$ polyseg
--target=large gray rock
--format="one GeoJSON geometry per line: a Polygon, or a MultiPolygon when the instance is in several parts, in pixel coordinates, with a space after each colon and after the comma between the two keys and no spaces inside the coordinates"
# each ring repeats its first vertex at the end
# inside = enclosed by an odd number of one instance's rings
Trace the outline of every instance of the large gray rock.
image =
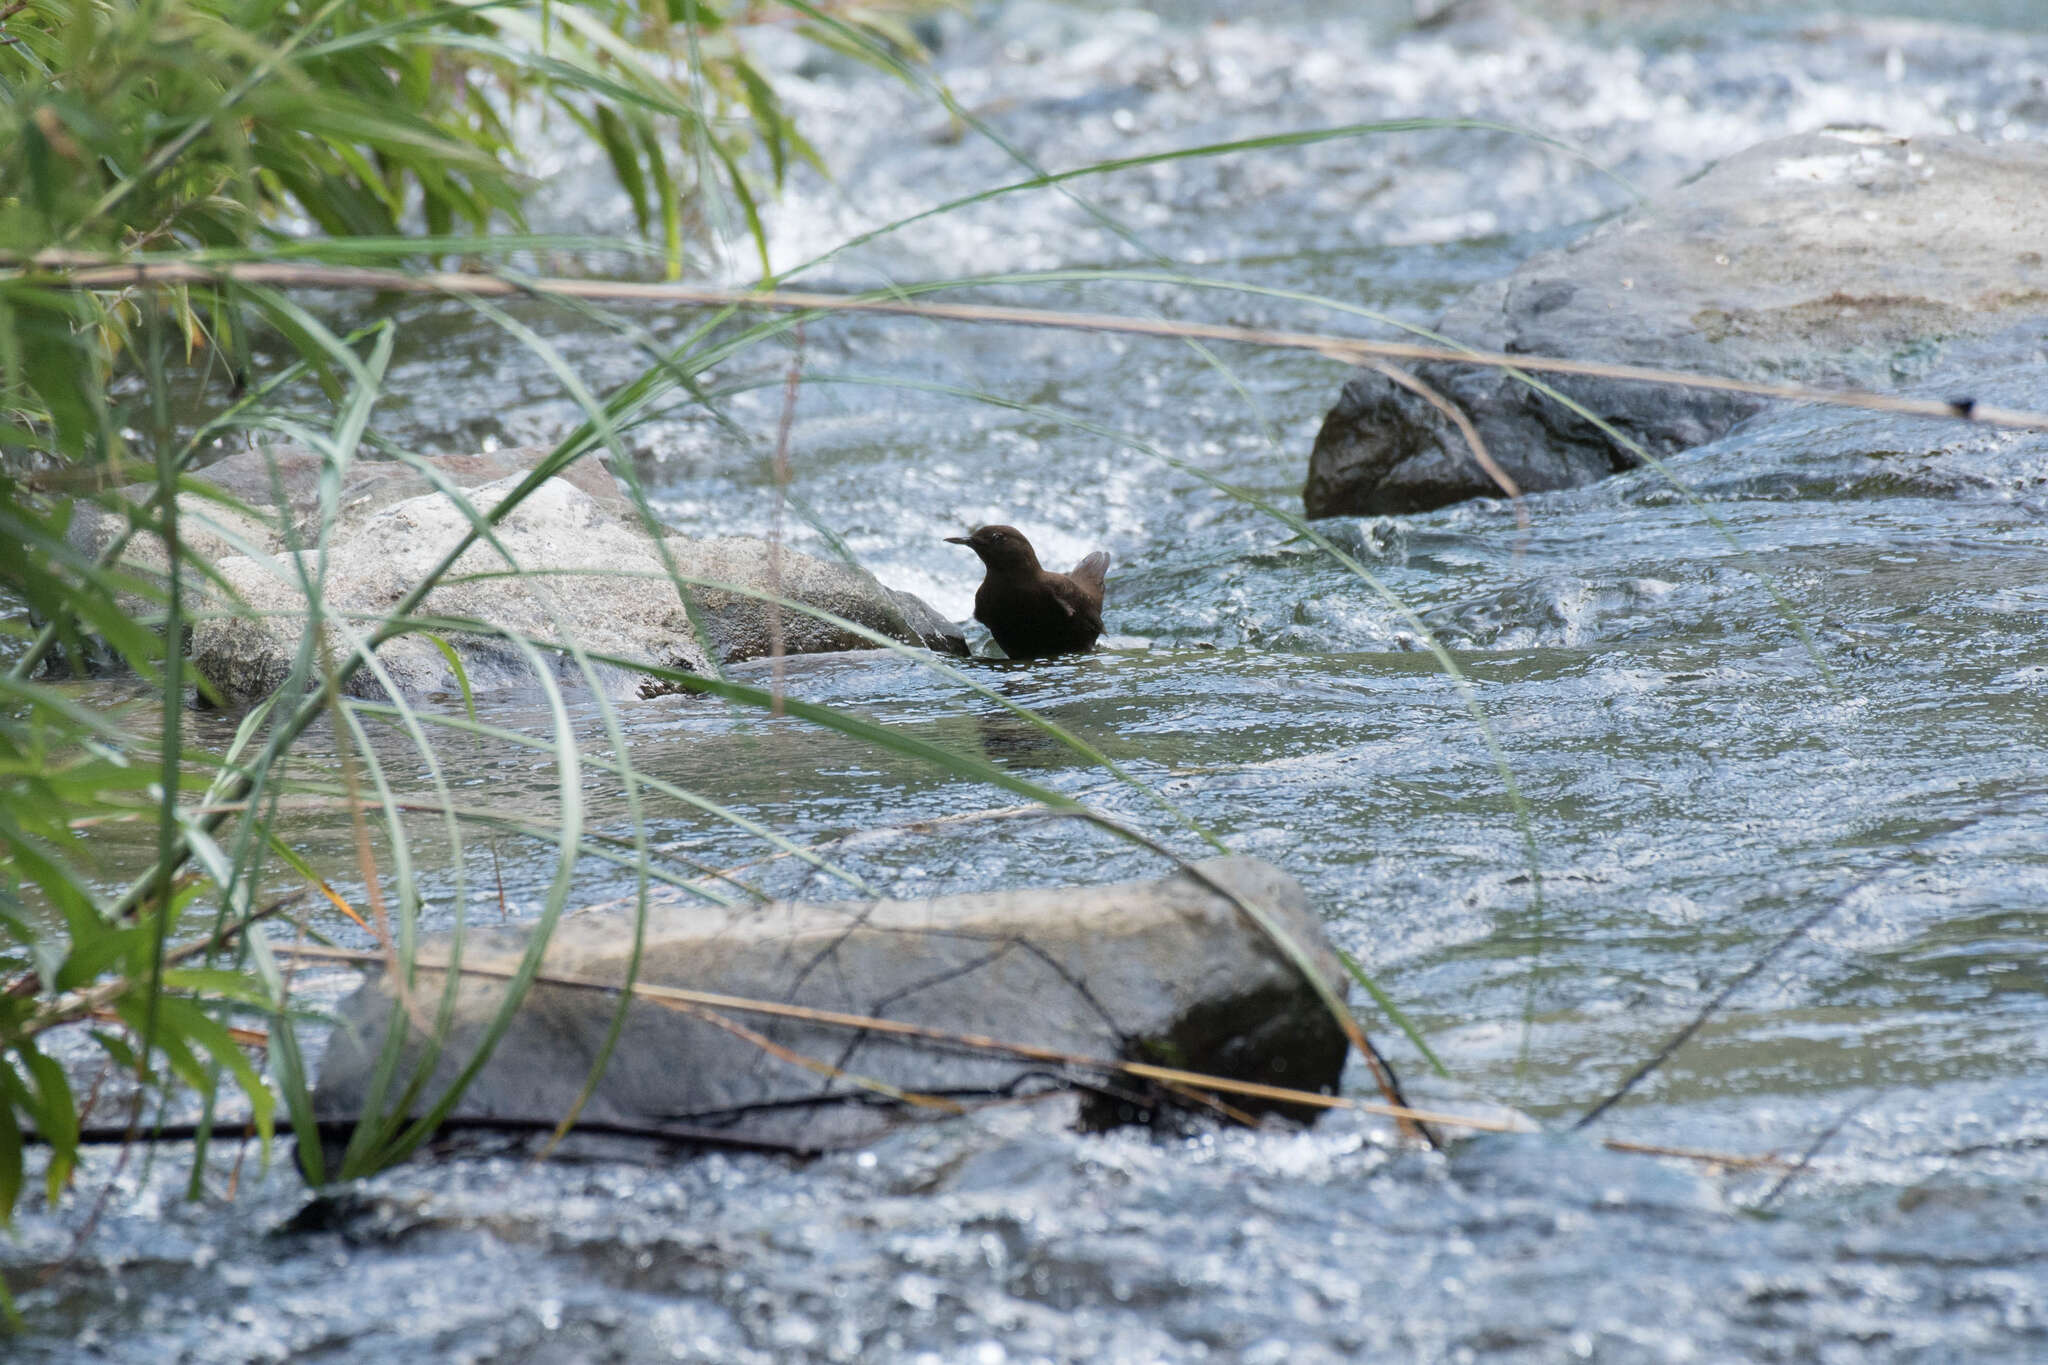
{"type": "MultiPolygon", "coordinates": [[[[200,493],[179,496],[180,538],[202,558],[211,561],[258,551],[275,553],[286,545],[289,532],[305,545],[316,540],[320,517],[320,482],[326,463],[318,453],[297,446],[238,451],[196,471],[192,477],[247,508],[247,512],[200,493]]],[[[389,504],[433,492],[435,482],[404,462],[357,460],[351,466],[334,502],[336,530],[356,524],[389,504]]],[[[440,480],[466,490],[530,471],[547,447],[519,447],[490,452],[436,457],[433,463],[440,480]]],[[[77,548],[97,556],[125,529],[129,518],[110,508],[83,501],[77,505],[68,537],[77,548]]],[[[602,461],[587,458],[573,463],[559,476],[622,517],[631,515],[631,505],[602,461]]],[[[123,557],[128,564],[161,574],[165,564],[161,540],[146,531],[132,540],[123,557]]],[[[142,484],[117,489],[110,500],[116,505],[141,506],[154,494],[153,486],[142,484]]]]}
{"type": "MultiPolygon", "coordinates": [[[[326,463],[318,453],[300,447],[273,447],[237,452],[196,471],[191,477],[211,490],[180,493],[176,499],[180,539],[192,557],[213,565],[239,556],[274,556],[286,546],[314,543],[321,520],[321,479],[326,463]]],[[[335,500],[334,526],[337,533],[392,502],[429,493],[436,484],[409,465],[387,461],[357,461],[335,500]]],[[[154,485],[138,484],[117,488],[98,501],[76,501],[67,537],[74,548],[92,559],[104,555],[138,515],[146,526],[156,520],[145,512],[154,494],[154,485]]],[[[120,594],[123,613],[145,623],[163,618],[169,563],[160,537],[152,530],[141,530],[129,538],[117,558],[120,567],[155,590],[120,594]]],[[[531,469],[546,448],[528,447],[476,454],[437,457],[434,465],[441,480],[465,490],[531,469]]],[[[631,509],[607,468],[594,460],[574,463],[562,476],[623,515],[631,509]]],[[[94,670],[118,665],[110,658],[87,657],[73,662],[94,670]]],[[[195,610],[206,610],[204,600],[194,599],[195,610]]]]}
{"type": "MultiPolygon", "coordinates": [[[[1346,1054],[1345,1039],[1307,983],[1232,900],[1185,873],[1150,882],[859,904],[776,903],[730,910],[660,893],[647,919],[641,981],[902,1021],[1082,1055],[1151,1061],[1311,1090],[1336,1085],[1346,1054]]],[[[858,1143],[935,1111],[891,1102],[874,1089],[819,1074],[699,1018],[642,999],[633,1005],[612,1060],[583,1113],[592,1122],[713,1134],[726,1140],[812,1150],[858,1143]]],[[[609,991],[537,986],[454,1112],[459,1118],[552,1122],[567,1112],[586,1081],[617,1004],[609,991]]],[[[734,1012],[729,1017],[782,1047],[880,1085],[967,1100],[1015,1093],[1060,1080],[1059,1067],[909,1039],[734,1012]]],[[[314,1098],[322,1118],[358,1119],[395,1010],[389,981],[380,975],[342,1003],[314,1098]]],[[[1259,860],[1232,858],[1200,863],[1203,874],[1267,909],[1312,955],[1324,980],[1341,996],[1347,979],[1293,879],[1259,860]]],[[[631,906],[620,904],[565,917],[547,948],[542,972],[604,982],[622,982],[633,933],[631,906]]],[[[468,1062],[508,989],[502,981],[465,977],[420,1107],[433,1102],[468,1062]]],[[[399,1077],[419,1069],[446,978],[424,969],[415,977],[399,1077]]],[[[521,931],[471,932],[463,948],[464,963],[508,970],[527,947],[521,931]]],[[[422,960],[445,961],[446,941],[427,946],[422,960]]],[[[1093,1121],[1120,1117],[1104,1106],[1093,1121]]]]}
{"type": "MultiPolygon", "coordinates": [[[[1993,500],[2023,505],[2040,516],[2048,490],[2048,429],[2020,429],[1809,404],[1782,404],[1755,415],[1716,440],[1677,457],[1672,469],[1696,493],[1716,499],[1876,500],[1902,497],[1968,501],[1993,500]]],[[[2048,412],[2048,329],[2036,330],[2040,350],[2031,361],[1974,368],[1968,377],[1969,391],[1979,402],[2025,411],[2048,412]]],[[[1637,504],[1667,502],[1679,496],[1662,478],[1645,469],[1611,484],[1616,499],[1637,504]]],[[[1907,396],[1936,399],[1954,394],[1956,379],[1946,384],[1908,387],[1907,396]]]]}
{"type": "MultiPolygon", "coordinates": [[[[1509,276],[1474,291],[1445,314],[1437,330],[1477,349],[1649,365],[1750,379],[1889,389],[1950,374],[1962,385],[1976,368],[2024,360],[2039,344],[2048,311],[2048,148],[2038,144],[1820,133],[1767,142],[1723,161],[1692,182],[1599,228],[1569,247],[1534,257],[1509,276]]],[[[1350,379],[1318,435],[1303,496],[1309,516],[1413,512],[1498,492],[1453,426],[1434,407],[1370,369],[1350,379]]],[[[1580,486],[1636,464],[1634,456],[1588,422],[1496,370],[1423,364],[1417,375],[1464,408],[1494,456],[1527,492],[1580,486]]],[[[1545,379],[1660,457],[1714,439],[1761,406],[1757,399],[1665,386],[1552,376],[1545,379]]]]}
{"type": "MultiPolygon", "coordinates": [[[[575,640],[588,651],[691,672],[768,653],[777,640],[787,654],[865,648],[871,643],[850,632],[734,592],[693,588],[694,624],[667,571],[783,596],[842,616],[906,644],[965,654],[962,633],[913,596],[888,590],[862,570],[740,537],[701,541],[667,533],[658,543],[602,463],[584,459],[542,485],[497,528],[496,535],[529,578],[485,578],[438,587],[420,614],[469,619],[545,641],[575,640]]],[[[307,616],[304,580],[318,573],[333,658],[347,653],[349,625],[362,626],[400,600],[471,526],[467,518],[423,473],[395,462],[357,462],[332,501],[323,553],[291,549],[320,539],[322,462],[311,451],[250,451],[211,465],[198,477],[249,507],[245,512],[196,493],[179,495],[181,534],[220,571],[221,589],[195,601],[189,649],[197,671],[230,700],[254,700],[276,689],[289,674],[307,616]]],[[[458,688],[454,670],[433,642],[413,634],[380,645],[377,670],[361,669],[346,685],[351,694],[419,696],[458,688]]],[[[481,510],[494,508],[545,452],[535,448],[436,459],[435,472],[481,510]]],[[[442,631],[457,652],[473,689],[531,681],[528,656],[499,635],[442,631]]],[[[117,537],[126,519],[86,506],[73,523],[74,542],[97,555],[117,537]]],[[[130,542],[122,561],[145,574],[163,574],[162,543],[147,532],[130,542]]],[[[450,576],[502,574],[508,563],[497,550],[479,544],[455,568],[450,576]]],[[[647,694],[665,690],[623,670],[600,669],[597,681],[613,692],[647,694]]],[[[542,662],[568,680],[583,676],[566,653],[547,651],[542,662]]]]}
{"type": "MultiPolygon", "coordinates": [[[[796,553],[755,537],[723,537],[695,542],[673,537],[668,542],[679,574],[709,583],[719,583],[796,601],[844,618],[905,643],[921,643],[939,651],[964,656],[968,651],[963,632],[915,595],[882,587],[871,575],[851,565],[796,553]]],[[[735,662],[771,655],[778,632],[784,653],[820,653],[873,648],[872,642],[814,617],[783,610],[746,595],[704,587],[695,594],[721,660],[735,662]]]]}
{"type": "MultiPolygon", "coordinates": [[[[549,478],[495,527],[497,547],[480,542],[467,550],[415,614],[483,622],[543,644],[542,657],[567,678],[577,675],[573,659],[544,645],[573,639],[587,651],[697,673],[710,668],[679,593],[663,576],[653,541],[570,483],[549,478]],[[511,567],[543,574],[510,575],[511,567]]],[[[188,651],[195,669],[228,698],[253,701],[286,681],[308,619],[305,580],[318,578],[328,658],[345,658],[356,637],[411,591],[472,526],[466,514],[437,492],[390,504],[317,550],[223,559],[216,566],[233,598],[194,624],[188,651]]],[[[377,669],[361,668],[344,685],[350,694],[372,697],[454,693],[460,685],[446,656],[426,635],[408,633],[377,647],[377,669]]],[[[527,680],[533,672],[526,655],[506,637],[442,630],[459,655],[471,688],[483,690],[527,680]]],[[[491,511],[525,476],[516,474],[467,491],[478,512],[491,511]]],[[[595,680],[609,692],[630,693],[640,689],[632,675],[605,670],[595,680]]]]}

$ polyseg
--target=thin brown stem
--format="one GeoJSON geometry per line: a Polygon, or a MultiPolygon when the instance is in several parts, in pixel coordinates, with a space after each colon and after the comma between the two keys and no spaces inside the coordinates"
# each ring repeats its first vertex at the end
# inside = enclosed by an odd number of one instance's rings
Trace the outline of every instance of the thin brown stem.
{"type": "Polygon", "coordinates": [[[1390,362],[1376,361],[1369,366],[1395,383],[1422,398],[1456,425],[1480,468],[1510,500],[1520,529],[1527,532],[1530,522],[1519,485],[1492,456],[1476,428],[1462,408],[1451,402],[1438,391],[1405,369],[1390,362]]]}
{"type": "MultiPolygon", "coordinates": [[[[995,1053],[1095,1074],[1119,1074],[1163,1084],[1176,1084],[1280,1104],[1322,1109],[1347,1109],[1396,1119],[1400,1123],[1419,1127],[1433,1124],[1491,1132],[1528,1131],[1527,1125],[1497,1119],[1447,1114],[1400,1105],[1271,1085],[1116,1058],[1095,1057],[903,1021],[635,981],[630,990],[634,996],[658,1004],[681,1005],[794,1020],[820,1026],[883,1034],[995,1053]]],[[[303,960],[382,966],[380,954],[324,947],[295,947],[289,952],[303,960]]],[[[622,989],[619,982],[542,972],[533,977],[534,984],[614,993],[622,989]]],[[[511,980],[512,970],[461,963],[456,969],[461,975],[511,980]]],[[[451,964],[422,957],[414,963],[415,971],[448,972],[451,964]]]]}
{"type": "Polygon", "coordinates": [[[768,548],[769,601],[767,614],[771,665],[771,714],[778,717],[783,713],[782,701],[786,684],[786,655],[782,613],[778,601],[783,595],[781,568],[783,518],[791,476],[789,450],[802,373],[804,333],[800,322],[793,332],[793,347],[788,365],[772,463],[774,499],[768,548]]]}
{"type": "Polygon", "coordinates": [[[116,262],[96,254],[52,251],[13,261],[15,275],[46,287],[96,289],[234,282],[288,287],[487,297],[547,296],[664,305],[832,313],[874,313],[966,322],[1229,342],[1314,352],[1345,364],[1362,365],[1374,359],[1444,363],[1657,384],[2018,428],[2048,429],[2048,414],[1959,399],[1950,401],[1903,397],[1858,390],[1766,383],[1649,367],[1366,339],[1330,334],[1271,330],[1220,324],[979,304],[936,303],[890,296],[853,296],[801,291],[754,291],[662,283],[561,278],[507,279],[483,273],[427,272],[276,262],[116,262]]]}

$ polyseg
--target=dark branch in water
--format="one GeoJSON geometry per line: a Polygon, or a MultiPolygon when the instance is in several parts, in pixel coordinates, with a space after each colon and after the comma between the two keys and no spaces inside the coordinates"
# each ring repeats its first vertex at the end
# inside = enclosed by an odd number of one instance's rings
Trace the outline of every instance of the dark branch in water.
{"type": "MultiPolygon", "coordinates": [[[[651,1122],[637,1124],[579,1119],[573,1130],[577,1134],[639,1138],[799,1156],[817,1156],[824,1148],[738,1138],[717,1129],[680,1124],[651,1122]]],[[[127,1123],[81,1127],[77,1139],[79,1146],[103,1146],[138,1141],[188,1141],[205,1134],[216,1138],[232,1125],[216,1122],[164,1124],[140,1129],[127,1123]]],[[[560,1118],[456,1117],[445,1118],[436,1131],[547,1135],[560,1126],[560,1118]]],[[[315,1128],[324,1138],[347,1139],[358,1124],[354,1118],[317,1120],[315,1128]]],[[[44,1146],[48,1140],[35,1130],[23,1130],[23,1143],[44,1146]]],[[[281,1136],[297,1132],[291,1121],[280,1119],[274,1125],[274,1134],[281,1136]]]]}
{"type": "Polygon", "coordinates": [[[1600,1101],[1573,1125],[1573,1131],[1584,1130],[1679,1051],[1724,1004],[1787,947],[1805,936],[1852,898],[1877,880],[1881,873],[1860,880],[1841,896],[1809,914],[1775,942],[1746,968],[1734,977],[1682,1028],[1623,1081],[1621,1085],[1600,1101]]]}
{"type": "Polygon", "coordinates": [[[1847,1123],[1875,1100],[1878,1096],[1874,1094],[1859,1100],[1845,1108],[1841,1114],[1821,1131],[1800,1154],[1793,1164],[1755,1206],[1758,1211],[1766,1209],[1782,1195],[1809,1167],[1813,1159],[1840,1131],[1847,1123]]]}

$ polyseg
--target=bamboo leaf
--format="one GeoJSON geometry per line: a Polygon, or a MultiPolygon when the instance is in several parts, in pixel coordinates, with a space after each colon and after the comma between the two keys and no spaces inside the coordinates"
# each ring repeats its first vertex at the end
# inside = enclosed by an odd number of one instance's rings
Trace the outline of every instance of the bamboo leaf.
{"type": "Polygon", "coordinates": [[[166,989],[218,997],[262,1011],[274,1011],[276,1005],[261,982],[237,971],[208,968],[186,968],[174,967],[165,969],[162,978],[166,989]]]}
{"type": "Polygon", "coordinates": [[[291,1119],[298,1162],[309,1183],[317,1188],[327,1183],[327,1163],[311,1095],[311,1086],[292,1018],[280,1008],[286,998],[285,981],[270,946],[264,924],[254,924],[243,936],[251,951],[251,961],[269,996],[281,1005],[270,1017],[268,1055],[270,1067],[291,1119]]]}
{"type": "Polygon", "coordinates": [[[742,171],[728,150],[716,138],[707,140],[707,144],[726,172],[727,183],[741,207],[757,250],[763,277],[767,278],[773,275],[766,231],[753,195],[742,171]]]}
{"type": "Polygon", "coordinates": [[[731,66],[744,91],[746,105],[751,115],[755,133],[759,136],[770,157],[775,187],[780,189],[784,182],[788,142],[788,123],[775,92],[748,62],[736,59],[731,66]]]}
{"type": "Polygon", "coordinates": [[[68,1181],[76,1163],[79,1131],[76,1107],[68,1081],[60,1064],[36,1049],[32,1042],[24,1040],[15,1047],[16,1055],[32,1082],[35,1099],[32,1106],[24,1106],[51,1150],[45,1182],[47,1197],[54,1204],[68,1181]]]}
{"type": "Polygon", "coordinates": [[[0,1226],[8,1223],[18,1202],[24,1179],[23,1134],[16,1116],[17,1107],[24,1108],[19,1081],[4,1056],[0,1056],[0,1226]]]}
{"type": "Polygon", "coordinates": [[[651,219],[646,180],[642,174],[633,137],[623,122],[609,105],[600,105],[597,110],[595,124],[598,137],[612,163],[615,175],[626,192],[640,229],[645,232],[651,219]]]}
{"type": "MultiPolygon", "coordinates": [[[[262,1140],[264,1156],[267,1161],[274,1128],[275,1098],[226,1028],[202,1007],[187,999],[168,997],[161,1002],[167,1020],[233,1075],[251,1106],[252,1120],[262,1140]]],[[[202,1083],[194,1089],[211,1089],[202,1083]]]]}

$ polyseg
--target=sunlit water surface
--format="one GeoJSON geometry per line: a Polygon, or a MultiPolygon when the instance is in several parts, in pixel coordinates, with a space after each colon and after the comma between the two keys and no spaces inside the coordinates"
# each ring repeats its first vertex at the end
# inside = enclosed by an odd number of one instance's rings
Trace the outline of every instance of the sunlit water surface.
{"type": "MultiPolygon", "coordinates": [[[[219,1157],[195,1206],[177,1158],[93,1156],[62,1213],[29,1212],[3,1256],[33,1331],[8,1358],[447,1360],[2033,1360],[2048,1355],[2048,838],[2048,444],[1999,437],[1931,465],[1888,466],[1882,426],[1732,437],[1674,462],[1711,500],[1726,537],[1653,472],[1529,501],[1527,530],[1504,504],[1318,527],[1367,564],[1374,587],[1197,471],[1294,510],[1312,434],[1342,375],[1315,357],[906,321],[836,320],[721,372],[731,426],[679,408],[628,437],[663,514],[686,530],[818,536],[776,494],[769,457],[792,353],[803,369],[791,444],[794,493],[879,576],[963,617],[979,570],[942,536],[1010,520],[1062,564],[1100,545],[1115,555],[1103,652],[1035,668],[970,665],[974,677],[1085,736],[1233,847],[1283,864],[1453,1071],[1440,1082],[1384,1023],[1378,1029],[1421,1095],[1508,1101],[1564,1127],[1806,914],[1834,907],[1593,1135],[1746,1153],[1817,1154],[1796,1180],[1610,1152],[1588,1137],[1484,1138],[1443,1157],[1398,1150],[1374,1124],[1337,1116],[1308,1133],[1077,1136],[1021,1111],[916,1133],[807,1166],[726,1154],[667,1169],[483,1161],[400,1170],[314,1204],[292,1172],[219,1157]],[[1476,720],[1426,651],[1416,618],[1454,651],[1527,806],[1525,836],[1476,720]]],[[[2016,16],[1987,2],[1968,23],[1738,13],[1705,23],[1657,6],[1637,26],[1509,23],[1414,36],[1343,6],[1297,6],[1262,21],[1013,3],[943,22],[939,70],[963,103],[1048,169],[1274,131],[1428,114],[1535,125],[1652,192],[1759,138],[1832,123],[2037,139],[2048,129],[2048,37],[1993,31],[2016,16]]],[[[1075,267],[1155,271],[1306,293],[1413,321],[1628,200],[1588,164],[1506,133],[1435,131],[1148,168],[1073,184],[1124,236],[1052,192],[1015,196],[916,226],[797,278],[838,288],[1075,267]]],[[[617,710],[634,765],[758,817],[900,895],[1154,875],[1156,860],[1069,824],[991,820],[907,828],[1013,800],[802,726],[676,697],[617,710]]],[[[800,178],[770,224],[781,269],[901,214],[1028,174],[911,90],[761,41],[835,179],[800,178]]],[[[553,440],[575,419],[543,362],[459,307],[409,304],[381,431],[427,451],[553,440]]],[[[948,677],[894,655],[793,660],[788,689],[981,755],[1194,849],[1157,807],[948,677]]],[[[408,827],[429,925],[536,910],[556,870],[546,844],[472,833],[457,860],[432,819],[408,827]]],[[[1151,281],[965,290],[998,301],[1352,332],[1375,325],[1319,306],[1151,281]]],[[[547,755],[445,736],[437,759],[457,801],[550,818],[561,780],[547,755]]],[[[644,836],[679,868],[748,864],[759,846],[673,803],[648,802],[644,836]]],[[[621,231],[626,204],[580,156],[550,171],[545,214],[567,228],[621,231]]],[[[644,361],[608,332],[534,307],[525,311],[596,388],[632,377],[644,361]]],[[[843,896],[833,877],[787,859],[738,874],[771,895],[843,896]]],[[[620,783],[586,770],[582,794],[594,829],[633,835],[620,783]]],[[[425,791],[437,777],[395,730],[379,742],[393,784],[425,791]]],[[[354,866],[347,827],[309,816],[302,837],[324,867],[354,866]]],[[[488,703],[491,723],[547,734],[542,698],[488,703]]],[[[630,875],[586,859],[574,899],[630,894],[630,875]]],[[[598,703],[569,698],[586,743],[610,752],[598,703]]],[[[678,339],[695,319],[638,315],[654,335],[678,339]]],[[[196,717],[201,741],[225,745],[234,718],[196,717]]]]}

